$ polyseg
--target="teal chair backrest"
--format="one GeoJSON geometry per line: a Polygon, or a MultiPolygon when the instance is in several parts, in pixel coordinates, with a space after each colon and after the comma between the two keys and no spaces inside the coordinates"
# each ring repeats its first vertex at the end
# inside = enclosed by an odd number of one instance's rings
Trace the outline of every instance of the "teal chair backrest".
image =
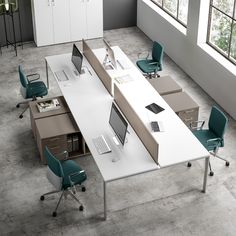
{"type": "Polygon", "coordinates": [[[45,148],[44,154],[46,158],[48,166],[50,169],[56,176],[61,177],[63,178],[64,176],[63,170],[61,165],[60,161],[56,158],[54,156],[49,150],[47,146],[45,148]]]}
{"type": "Polygon", "coordinates": [[[19,73],[20,81],[23,87],[26,88],[27,88],[28,82],[28,80],[23,71],[21,65],[19,65],[18,69],[19,73]]]}
{"type": "Polygon", "coordinates": [[[162,45],[155,41],[154,42],[152,52],[152,56],[153,60],[154,60],[160,63],[161,64],[162,64],[163,54],[164,49],[162,45]]]}
{"type": "MultiPolygon", "coordinates": [[[[215,106],[213,106],[211,112],[208,125],[209,129],[210,130],[214,132],[218,137],[223,139],[223,137],[225,132],[226,126],[227,128],[228,119],[225,115],[220,109],[215,106]]],[[[223,146],[223,143],[222,144],[223,146]]]]}

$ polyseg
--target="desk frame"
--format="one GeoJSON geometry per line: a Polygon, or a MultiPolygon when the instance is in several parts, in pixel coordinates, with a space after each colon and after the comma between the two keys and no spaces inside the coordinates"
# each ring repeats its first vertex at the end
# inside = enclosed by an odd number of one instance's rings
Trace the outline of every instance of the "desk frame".
{"type": "MultiPolygon", "coordinates": [[[[125,174],[112,178],[108,179],[106,173],[104,173],[104,169],[99,165],[98,155],[95,148],[92,144],[91,140],[91,136],[90,138],[83,133],[83,128],[85,127],[80,127],[79,123],[76,119],[76,117],[74,117],[83,135],[97,165],[103,178],[103,183],[104,205],[104,217],[105,221],[107,218],[107,184],[114,181],[125,178],[145,173],[153,171],[160,169],[160,165],[159,167],[151,158],[149,153],[148,156],[148,160],[150,163],[149,167],[145,169],[139,169],[138,171],[131,173],[133,172],[128,172],[125,174]]],[[[46,66],[47,84],[49,89],[48,68],[49,66],[53,73],[54,72],[58,70],[53,63],[55,61],[60,57],[63,58],[63,55],[59,55],[57,56],[47,57],[45,58],[46,66]]],[[[189,159],[189,161],[193,161],[199,159],[205,159],[205,167],[202,192],[206,192],[207,181],[208,169],[210,155],[204,155],[206,156],[197,157],[194,159],[189,159]]],[[[64,88],[58,83],[59,86],[66,100],[68,100],[67,103],[70,108],[70,109],[73,114],[73,109],[69,106],[73,103],[73,98],[69,98],[68,91],[66,92],[64,88]]],[[[84,62],[87,65],[94,76],[93,79],[95,80],[96,76],[94,71],[85,58],[84,62]]],[[[104,87],[102,83],[96,79],[96,86],[99,86],[98,90],[104,89],[104,87]]],[[[68,57],[69,58],[68,54],[65,54],[65,59],[66,63],[69,63],[68,57]]],[[[146,150],[142,144],[138,145],[142,145],[141,150],[145,152],[145,156],[147,151],[144,150],[146,150]]],[[[133,130],[132,127],[130,127],[132,135],[137,136],[133,130]]],[[[134,138],[137,142],[138,137],[134,137],[134,138]]],[[[172,165],[180,164],[180,162],[179,163],[175,163],[172,165]]],[[[185,159],[182,163],[186,163],[185,159]]],[[[105,96],[108,96],[108,92],[106,91],[107,95],[105,96]]],[[[73,90],[74,89],[72,87],[71,90],[73,90]]],[[[163,168],[164,168],[168,166],[164,166],[163,168]]],[[[86,83],[84,82],[79,82],[82,83],[86,83]]],[[[112,102],[112,97],[111,100],[110,102],[112,102]]],[[[73,91],[71,92],[73,95],[73,91]]],[[[142,158],[146,158],[146,155],[145,157],[142,158]]],[[[208,153],[207,150],[206,153],[208,153]]],[[[79,93],[78,91],[77,94],[79,93]]]]}

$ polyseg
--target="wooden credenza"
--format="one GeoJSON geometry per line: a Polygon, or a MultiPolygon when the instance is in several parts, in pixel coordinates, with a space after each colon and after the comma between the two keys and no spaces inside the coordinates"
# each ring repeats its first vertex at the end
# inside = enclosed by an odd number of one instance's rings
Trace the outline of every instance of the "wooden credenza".
{"type": "MultiPolygon", "coordinates": [[[[77,125],[63,97],[57,97],[60,104],[60,108],[55,110],[44,112],[39,112],[36,105],[38,101],[30,102],[30,112],[32,132],[33,132],[38,148],[40,154],[40,158],[42,163],[46,164],[46,160],[44,156],[44,150],[46,145],[54,155],[59,159],[62,159],[66,156],[60,155],[62,152],[67,151],[70,158],[74,158],[83,155],[90,154],[89,150],[77,125]]],[[[42,101],[48,100],[47,98],[42,101]]]]}

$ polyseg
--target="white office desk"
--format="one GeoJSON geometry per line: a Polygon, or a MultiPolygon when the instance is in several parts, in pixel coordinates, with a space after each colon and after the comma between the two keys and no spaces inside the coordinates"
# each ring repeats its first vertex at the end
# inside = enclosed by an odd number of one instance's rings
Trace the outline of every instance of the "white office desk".
{"type": "MultiPolygon", "coordinates": [[[[117,146],[113,143],[112,138],[114,134],[108,122],[113,99],[88,63],[84,58],[84,64],[92,74],[92,76],[88,73],[78,78],[63,82],[57,82],[71,111],[83,135],[103,178],[104,184],[104,216],[107,217],[106,202],[106,184],[111,181],[159,169],[159,168],[177,164],[183,162],[191,161],[196,159],[205,158],[205,169],[203,187],[205,193],[209,158],[209,154],[207,151],[192,134],[166,103],[152,87],[129,60],[122,51],[119,49],[123,58],[132,66],[126,72],[132,73],[132,76],[136,75],[136,80],[119,86],[141,118],[145,122],[149,125],[150,116],[143,106],[155,101],[166,110],[158,114],[158,120],[163,120],[166,131],[162,133],[153,133],[159,144],[159,158],[160,166],[156,164],[130,125],[128,127],[130,134],[127,134],[128,142],[123,146],[117,146]],[[102,155],[99,155],[92,141],[92,139],[102,134],[105,136],[113,152],[102,155]],[[138,97],[138,91],[145,88],[146,97],[138,97]],[[118,161],[113,162],[114,159],[118,161]]],[[[46,62],[53,72],[54,72],[66,67],[73,68],[70,58],[72,54],[65,54],[61,55],[51,56],[45,58],[46,62]]],[[[94,50],[97,54],[98,50],[94,50]]]]}
{"type": "MultiPolygon", "coordinates": [[[[127,133],[127,143],[123,146],[117,146],[113,143],[112,138],[114,134],[108,122],[113,99],[107,91],[85,58],[84,63],[90,70],[93,76],[88,75],[84,75],[80,78],[58,83],[62,93],[81,132],[99,169],[104,181],[104,214],[106,219],[106,184],[111,181],[151,171],[159,169],[159,166],[154,161],[130,125],[128,128],[130,134],[127,133]],[[102,134],[104,134],[113,152],[107,154],[99,155],[92,141],[92,139],[102,134]],[[118,160],[115,162],[112,160],[118,160]]],[[[65,54],[61,55],[51,56],[45,58],[53,73],[54,72],[66,67],[73,68],[73,66],[70,60],[71,54],[65,54]]]]}

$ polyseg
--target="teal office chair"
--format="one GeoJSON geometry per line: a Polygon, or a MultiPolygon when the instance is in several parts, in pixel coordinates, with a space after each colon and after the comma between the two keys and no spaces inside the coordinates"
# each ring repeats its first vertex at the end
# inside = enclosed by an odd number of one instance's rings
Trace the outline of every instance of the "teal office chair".
{"type": "MultiPolygon", "coordinates": [[[[37,100],[37,97],[42,97],[48,94],[48,90],[43,81],[35,81],[37,80],[41,77],[40,76],[39,74],[33,74],[25,75],[22,69],[21,65],[18,66],[19,76],[21,84],[21,93],[24,99],[31,99],[31,101],[37,100]],[[34,78],[30,80],[29,79],[30,77],[34,78]]],[[[28,104],[29,100],[27,100],[17,104],[16,107],[19,108],[21,104],[27,104],[27,106],[19,116],[19,118],[23,118],[23,114],[28,108],[28,104]]]]}
{"type": "MultiPolygon", "coordinates": [[[[197,121],[190,124],[193,133],[207,150],[215,157],[216,157],[224,161],[226,166],[229,166],[230,163],[225,159],[221,157],[217,154],[219,147],[223,147],[224,145],[224,135],[226,127],[227,127],[228,119],[225,115],[218,107],[214,106],[213,105],[211,112],[208,124],[208,129],[203,129],[203,124],[204,126],[205,121],[197,121]]],[[[212,170],[210,162],[209,163],[210,172],[210,176],[214,176],[214,172],[212,170]]],[[[192,163],[188,163],[188,167],[190,167],[192,163]]]]}
{"type": "Polygon", "coordinates": [[[150,59],[148,59],[149,55],[149,53],[145,59],[138,60],[136,63],[139,68],[145,75],[145,77],[152,78],[160,77],[159,74],[157,74],[158,71],[162,71],[162,67],[163,55],[164,49],[162,45],[155,41],[154,40],[152,51],[152,58],[150,59]]]}
{"type": "MultiPolygon", "coordinates": [[[[41,196],[40,199],[42,201],[44,200],[46,195],[48,195],[56,193],[61,192],[61,195],[55,209],[52,214],[53,218],[57,216],[57,210],[63,196],[66,197],[69,195],[80,204],[79,210],[83,212],[83,206],[75,195],[76,193],[76,185],[80,185],[82,191],[85,192],[86,190],[85,186],[81,185],[87,178],[85,171],[81,169],[79,165],[75,162],[71,160],[58,160],[49,150],[47,146],[44,153],[47,161],[48,167],[47,177],[48,179],[55,188],[57,190],[50,192],[46,193],[41,196]]],[[[67,156],[65,157],[68,158],[68,154],[65,150],[65,152],[61,153],[67,156]]]]}

